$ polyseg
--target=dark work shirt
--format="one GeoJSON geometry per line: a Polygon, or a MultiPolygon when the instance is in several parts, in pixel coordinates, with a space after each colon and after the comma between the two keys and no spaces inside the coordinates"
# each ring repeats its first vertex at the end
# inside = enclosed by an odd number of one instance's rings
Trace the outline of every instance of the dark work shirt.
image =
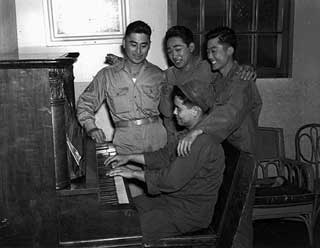
{"type": "Polygon", "coordinates": [[[234,62],[234,65],[226,77],[218,76],[214,82],[214,86],[216,91],[215,102],[211,112],[205,120],[201,122],[198,128],[211,135],[219,142],[222,142],[225,138],[232,144],[244,152],[254,153],[254,144],[255,132],[258,125],[258,120],[262,105],[261,97],[256,86],[255,82],[241,80],[238,73],[240,68],[237,62],[234,62]]]}
{"type": "Polygon", "coordinates": [[[150,153],[145,153],[145,160],[146,164],[145,177],[148,193],[155,195],[160,195],[167,203],[166,211],[169,212],[178,228],[182,232],[186,232],[194,229],[207,227],[212,218],[219,188],[223,179],[224,163],[224,153],[221,145],[216,143],[209,135],[202,135],[193,143],[190,155],[185,157],[176,157],[175,153],[176,149],[176,145],[170,144],[158,151],[150,153]]]}

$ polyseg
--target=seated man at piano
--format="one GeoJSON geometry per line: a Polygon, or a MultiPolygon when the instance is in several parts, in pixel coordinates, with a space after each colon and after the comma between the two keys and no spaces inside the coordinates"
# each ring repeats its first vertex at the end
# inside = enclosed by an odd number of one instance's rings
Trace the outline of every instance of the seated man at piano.
{"type": "MultiPolygon", "coordinates": [[[[135,197],[134,202],[139,214],[142,234],[145,241],[174,236],[208,227],[213,215],[219,189],[222,182],[225,164],[223,148],[208,135],[204,134],[198,137],[192,146],[190,155],[184,157],[176,155],[176,144],[170,142],[163,148],[157,151],[138,154],[116,155],[106,159],[105,164],[114,167],[106,174],[112,177],[119,176],[126,178],[133,178],[145,182],[147,189],[147,194],[135,197]],[[141,164],[144,170],[136,170],[127,165],[131,162],[141,164]]],[[[187,132],[197,127],[206,116],[212,105],[212,88],[208,83],[194,79],[183,84],[174,87],[174,114],[179,125],[185,128],[178,134],[182,136],[187,132]]]]}

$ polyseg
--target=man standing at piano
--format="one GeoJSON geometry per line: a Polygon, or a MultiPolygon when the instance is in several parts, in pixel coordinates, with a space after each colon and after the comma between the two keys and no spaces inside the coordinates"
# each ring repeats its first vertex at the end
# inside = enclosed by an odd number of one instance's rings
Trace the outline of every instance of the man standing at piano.
{"type": "MultiPolygon", "coordinates": [[[[150,240],[177,235],[208,227],[212,218],[219,188],[222,182],[224,167],[224,153],[221,145],[213,140],[210,135],[202,134],[194,143],[189,156],[177,156],[176,151],[177,142],[170,142],[163,148],[158,151],[140,154],[118,155],[108,158],[104,163],[115,167],[107,175],[112,176],[121,176],[127,178],[134,178],[146,182],[148,195],[141,195],[135,198],[134,201],[139,213],[141,228],[144,240],[150,240]],[[130,161],[144,165],[144,170],[135,170],[125,165],[130,161]]],[[[208,82],[204,82],[197,79],[192,79],[178,86],[174,86],[173,92],[174,100],[174,114],[179,125],[185,128],[179,135],[183,135],[187,132],[196,128],[206,116],[212,105],[213,88],[208,82]]]]}
{"type": "MultiPolygon", "coordinates": [[[[77,114],[80,124],[84,127],[88,134],[95,142],[100,143],[105,142],[105,136],[103,130],[97,127],[95,123],[95,113],[105,101],[106,103],[115,128],[113,140],[117,153],[123,154],[149,152],[157,150],[165,146],[167,139],[166,131],[159,116],[159,112],[158,107],[160,99],[161,86],[164,80],[164,74],[160,68],[150,63],[146,60],[150,47],[151,42],[150,38],[151,34],[151,29],[149,25],[141,21],[135,21],[128,25],[123,39],[122,46],[125,57],[122,61],[114,65],[106,67],[100,70],[89,85],[79,97],[77,108],[77,114]]],[[[141,194],[143,190],[131,183],[130,190],[133,196],[141,194]]]]}

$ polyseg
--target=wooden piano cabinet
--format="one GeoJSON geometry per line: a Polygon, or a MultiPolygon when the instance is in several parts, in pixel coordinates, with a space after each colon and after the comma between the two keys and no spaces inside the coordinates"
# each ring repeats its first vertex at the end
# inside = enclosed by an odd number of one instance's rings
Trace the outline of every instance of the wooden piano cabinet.
{"type": "Polygon", "coordinates": [[[0,236],[0,242],[7,242],[11,245],[23,245],[23,247],[44,247],[55,246],[58,242],[58,230],[56,188],[64,188],[69,186],[70,182],[68,167],[68,150],[66,142],[66,132],[68,121],[75,117],[75,104],[73,74],[73,65],[78,54],[71,57],[66,56],[54,57],[39,55],[35,56],[15,58],[0,56],[0,207],[0,215],[8,219],[10,230],[5,238],[0,236]],[[74,114],[74,117],[66,116],[66,109],[69,108],[68,113],[74,114]]]}

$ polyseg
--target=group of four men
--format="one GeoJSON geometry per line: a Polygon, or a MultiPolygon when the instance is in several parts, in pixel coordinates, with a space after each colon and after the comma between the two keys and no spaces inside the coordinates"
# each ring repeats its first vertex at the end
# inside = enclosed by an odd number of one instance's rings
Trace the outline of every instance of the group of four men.
{"type": "MultiPolygon", "coordinates": [[[[207,50],[208,60],[202,60],[194,55],[195,45],[192,32],[184,26],[173,26],[166,33],[164,42],[168,56],[173,66],[164,71],[146,60],[150,46],[151,29],[147,23],[136,21],[128,25],[122,44],[125,54],[124,59],[120,59],[113,65],[101,69],[79,98],[77,108],[79,122],[95,142],[103,142],[105,138],[103,131],[96,126],[94,114],[105,100],[106,101],[115,129],[113,141],[119,155],[107,159],[105,163],[115,166],[108,176],[120,176],[144,182],[145,192],[139,187],[130,187],[139,213],[143,237],[147,240],[172,236],[207,227],[212,218],[219,188],[222,182],[224,167],[224,153],[220,143],[226,139],[239,149],[253,154],[254,144],[254,133],[257,126],[262,103],[254,81],[254,73],[246,73],[233,58],[237,45],[236,36],[232,29],[225,27],[215,29],[207,34],[207,50]],[[130,166],[130,161],[142,167],[130,166]]],[[[252,247],[252,233],[248,233],[239,238],[237,247],[252,247]]],[[[251,213],[249,208],[247,226],[251,226],[251,213]]]]}

